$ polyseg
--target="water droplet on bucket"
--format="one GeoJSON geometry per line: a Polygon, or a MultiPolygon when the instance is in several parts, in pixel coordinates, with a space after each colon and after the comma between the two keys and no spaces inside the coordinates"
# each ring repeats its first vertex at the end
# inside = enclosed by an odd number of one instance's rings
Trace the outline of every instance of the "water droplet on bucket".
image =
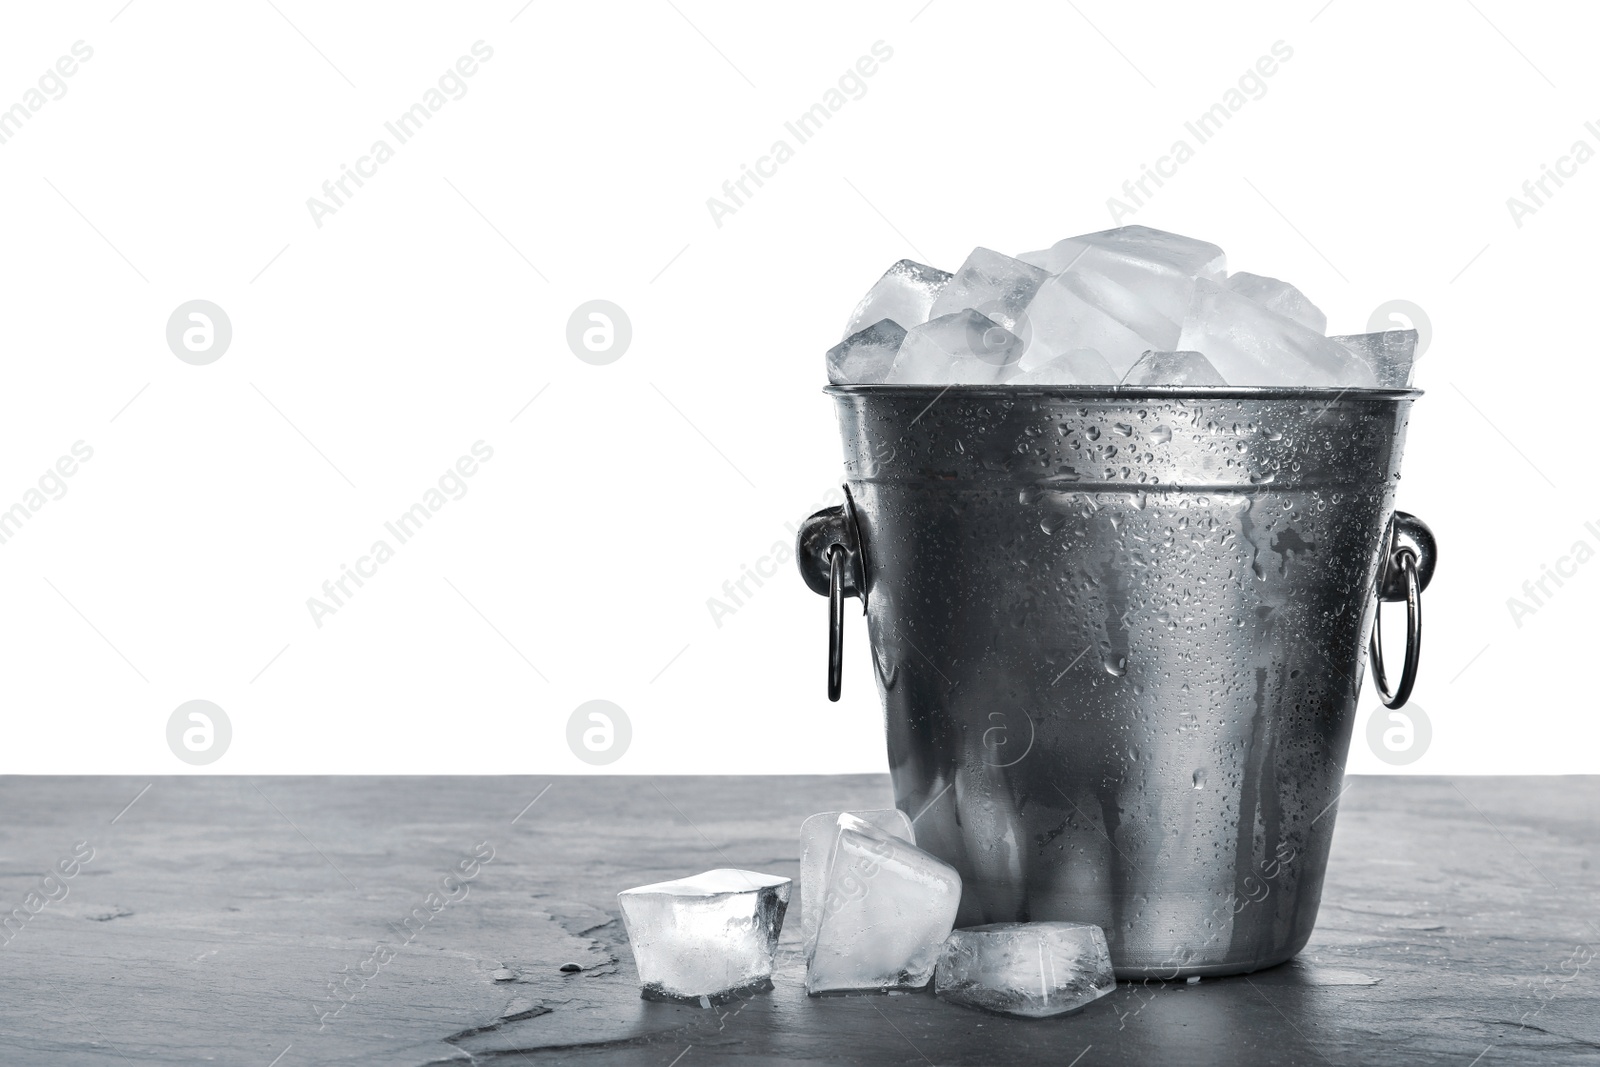
{"type": "Polygon", "coordinates": [[[1198,769],[1193,772],[1192,782],[1195,789],[1204,789],[1206,784],[1206,773],[1204,769],[1198,769]]]}
{"type": "Polygon", "coordinates": [[[1103,665],[1106,671],[1112,675],[1118,677],[1124,676],[1127,671],[1127,665],[1125,657],[1108,652],[1103,658],[1103,665]]]}
{"type": "Polygon", "coordinates": [[[1151,442],[1155,444],[1166,444],[1171,440],[1172,432],[1170,428],[1165,425],[1158,425],[1149,432],[1148,437],[1151,442]]]}

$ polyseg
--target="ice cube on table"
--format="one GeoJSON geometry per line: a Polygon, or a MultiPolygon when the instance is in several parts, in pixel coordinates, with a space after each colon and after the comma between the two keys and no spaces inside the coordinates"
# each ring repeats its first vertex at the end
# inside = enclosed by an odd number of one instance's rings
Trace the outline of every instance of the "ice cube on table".
{"type": "Polygon", "coordinates": [[[961,878],[954,868],[937,858],[847,813],[838,817],[839,830],[828,865],[823,909],[807,960],[806,990],[810,994],[922,989],[932,978],[940,947],[952,929],[961,896],[961,878]]]}
{"type": "Polygon", "coordinates": [[[1027,355],[1019,366],[1023,368],[1022,373],[1007,380],[1008,385],[1113,385],[1118,383],[1117,376],[1103,356],[1093,349],[1075,349],[1030,366],[1027,355]]]}
{"type": "Polygon", "coordinates": [[[1306,298],[1296,287],[1277,279],[1245,272],[1237,272],[1227,276],[1224,287],[1249,299],[1320,334],[1326,334],[1327,316],[1306,298]]]}
{"type": "Polygon", "coordinates": [[[1376,385],[1376,377],[1367,363],[1343,345],[1222,286],[1202,279],[1196,283],[1195,295],[1176,348],[1203,353],[1230,386],[1369,387],[1376,385]]]}
{"type": "Polygon", "coordinates": [[[1056,274],[1066,271],[1091,247],[1111,254],[1102,261],[1108,263],[1126,263],[1134,260],[1165,268],[1188,277],[1220,281],[1226,272],[1226,259],[1222,249],[1214,244],[1140,225],[1131,225],[1060,240],[1049,249],[1023,254],[1017,258],[1056,274]]]}
{"type": "Polygon", "coordinates": [[[1385,388],[1408,388],[1411,383],[1414,358],[1419,335],[1415,329],[1407,329],[1364,334],[1338,336],[1330,339],[1341,344],[1366,362],[1372,369],[1379,386],[1385,388]]]}
{"type": "Polygon", "coordinates": [[[773,957],[790,895],[791,879],[738,869],[716,869],[694,876],[626,890],[617,895],[645,999],[722,1001],[741,991],[771,988],[773,957]]]}
{"type": "MultiPolygon", "coordinates": [[[[1145,350],[1176,348],[1183,315],[1171,318],[1139,293],[1081,264],[1045,282],[1025,311],[1032,337],[1021,368],[1025,371],[1073,350],[1092,349],[1105,359],[1112,371],[1109,382],[1117,381],[1145,350]]],[[[1191,300],[1193,281],[1177,279],[1185,308],[1191,300]]]]}
{"type": "Polygon", "coordinates": [[[847,338],[864,328],[883,319],[890,319],[907,330],[928,320],[933,301],[952,276],[948,272],[907,259],[902,259],[891,266],[866,294],[853,312],[843,336],[847,338]]]}
{"type": "Polygon", "coordinates": [[[1044,270],[985,248],[977,247],[940,291],[929,312],[930,319],[970,309],[977,311],[1009,330],[1019,332],[1018,321],[1027,305],[1049,274],[1044,270]]]}
{"type": "Polygon", "coordinates": [[[803,942],[808,949],[815,936],[824,901],[828,865],[839,833],[839,815],[850,814],[887,834],[911,844],[915,844],[914,830],[908,817],[898,809],[875,809],[850,812],[826,812],[812,815],[803,821],[800,833],[800,910],[803,942]]]}
{"type": "Polygon", "coordinates": [[[1039,1018],[1074,1011],[1113,991],[1116,983],[1106,940],[1100,927],[1084,923],[1050,921],[1025,923],[1000,923],[953,931],[941,948],[935,980],[936,995],[962,1005],[1018,1017],[1039,1018]]]}
{"type": "Polygon", "coordinates": [[[867,384],[881,382],[891,367],[907,332],[901,325],[888,317],[851,335],[826,353],[828,376],[831,384],[867,384]]]}
{"type": "Polygon", "coordinates": [[[1229,385],[1202,353],[1185,351],[1171,352],[1146,352],[1128,373],[1120,384],[1134,386],[1224,386],[1229,385]]]}
{"type": "Polygon", "coordinates": [[[964,309],[954,313],[937,317],[908,331],[892,366],[883,381],[890,384],[948,384],[957,378],[969,384],[982,384],[1002,381],[1018,372],[1017,364],[1025,350],[1022,341],[1008,330],[974,309],[964,309]]]}

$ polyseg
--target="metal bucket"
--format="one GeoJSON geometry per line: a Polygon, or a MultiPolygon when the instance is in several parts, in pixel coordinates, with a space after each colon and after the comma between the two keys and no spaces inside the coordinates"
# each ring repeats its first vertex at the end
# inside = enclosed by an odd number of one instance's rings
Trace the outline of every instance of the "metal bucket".
{"type": "Polygon", "coordinates": [[[998,921],[1077,920],[1103,927],[1120,978],[1242,973],[1285,961],[1305,945],[1315,921],[1377,598],[1408,601],[1406,676],[1385,701],[1397,707],[1411,690],[1420,642],[1420,597],[1436,558],[1426,526],[1392,509],[1412,390],[1358,390],[832,386],[844,444],[847,504],[812,515],[799,533],[798,565],[812,589],[831,596],[830,696],[837,699],[844,597],[862,598],[884,710],[896,804],[914,819],[917,844],[958,868],[965,884],[958,927],[998,921]]]}

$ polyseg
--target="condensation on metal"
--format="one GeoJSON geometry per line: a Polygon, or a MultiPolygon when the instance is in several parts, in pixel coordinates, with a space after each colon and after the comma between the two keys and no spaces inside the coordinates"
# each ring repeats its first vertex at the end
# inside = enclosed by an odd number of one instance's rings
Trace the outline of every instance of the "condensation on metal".
{"type": "Polygon", "coordinates": [[[960,924],[1064,918],[1103,926],[1120,977],[1240,973],[1284,961],[1304,946],[1315,920],[1355,710],[1413,390],[1045,390],[914,387],[834,387],[848,481],[858,515],[873,660],[886,712],[890,763],[899,807],[916,818],[917,843],[958,867],[965,884],[960,924]]]}

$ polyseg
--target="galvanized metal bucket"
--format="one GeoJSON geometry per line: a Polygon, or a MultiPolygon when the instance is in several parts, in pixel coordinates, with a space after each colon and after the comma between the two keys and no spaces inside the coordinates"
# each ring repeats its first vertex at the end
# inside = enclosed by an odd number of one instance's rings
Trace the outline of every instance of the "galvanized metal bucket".
{"type": "Polygon", "coordinates": [[[1413,390],[1358,390],[832,386],[844,444],[847,504],[812,515],[799,533],[798,563],[810,587],[830,597],[830,696],[837,699],[845,597],[862,598],[884,710],[896,804],[915,820],[917,844],[957,867],[965,882],[959,926],[1001,921],[1077,920],[1103,927],[1120,978],[1242,973],[1285,961],[1305,945],[1315,921],[1377,598],[1408,601],[1407,657],[1402,679],[1390,692],[1375,662],[1384,701],[1398,707],[1410,692],[1420,645],[1420,595],[1434,568],[1434,543],[1424,524],[1392,509],[1413,390]]]}

